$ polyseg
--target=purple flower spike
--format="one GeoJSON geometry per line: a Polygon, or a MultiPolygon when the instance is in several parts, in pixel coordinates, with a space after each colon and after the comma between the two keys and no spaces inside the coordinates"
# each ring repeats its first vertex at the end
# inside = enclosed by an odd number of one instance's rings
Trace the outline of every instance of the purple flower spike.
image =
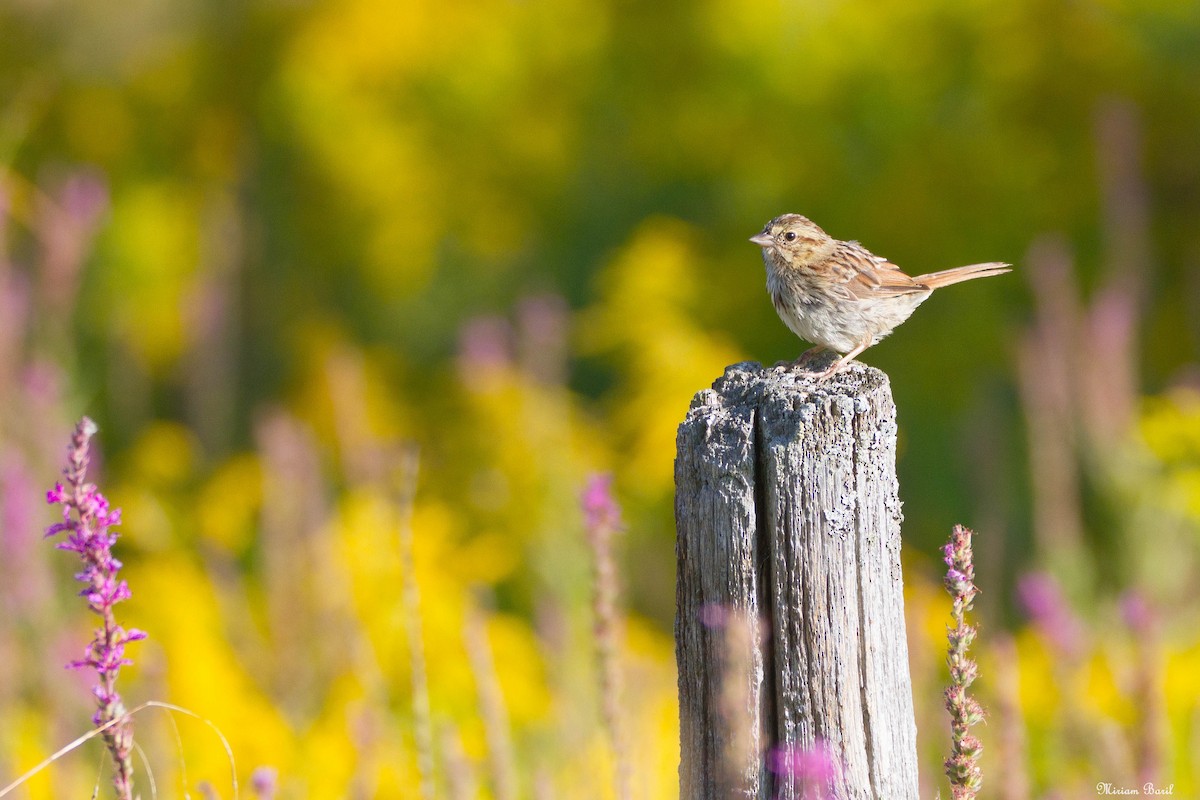
{"type": "Polygon", "coordinates": [[[1157,621],[1154,610],[1144,594],[1134,588],[1120,596],[1119,605],[1121,616],[1124,622],[1134,633],[1145,634],[1153,631],[1157,621]]]}
{"type": "Polygon", "coordinates": [[[614,536],[621,531],[621,510],[612,490],[612,475],[596,473],[588,479],[580,500],[585,522],[586,535],[592,551],[594,567],[594,583],[592,600],[603,718],[614,760],[617,798],[630,798],[632,781],[628,745],[621,717],[620,700],[622,685],[618,659],[621,620],[617,600],[619,591],[617,570],[613,544],[614,536]]]}
{"type": "Polygon", "coordinates": [[[55,545],[60,549],[78,553],[84,568],[74,577],[86,586],[80,593],[92,611],[101,617],[102,622],[81,658],[68,664],[68,668],[90,668],[96,671],[99,683],[92,690],[99,703],[92,723],[105,729],[101,734],[115,765],[114,785],[119,800],[132,800],[132,726],[115,685],[120,668],[132,663],[125,655],[125,644],[146,638],[144,631],[123,628],[115,620],[114,605],[130,596],[128,584],[116,576],[122,563],[112,556],[111,549],[119,537],[107,529],[120,524],[120,511],[112,508],[95,485],[85,482],[89,458],[89,443],[98,428],[85,416],[76,427],[68,454],[68,465],[64,471],[67,484],[58,483],[45,495],[49,504],[62,506],[62,521],[46,528],[47,538],[66,532],[67,538],[55,545]]]}
{"type": "Polygon", "coordinates": [[[1017,599],[1034,625],[1048,642],[1070,657],[1078,655],[1083,648],[1083,626],[1071,608],[1060,585],[1052,574],[1044,572],[1033,572],[1022,576],[1017,583],[1017,599]]]}
{"type": "Polygon", "coordinates": [[[613,494],[611,474],[595,474],[589,479],[581,499],[581,504],[588,530],[616,530],[621,527],[620,508],[613,494]]]}
{"type": "Polygon", "coordinates": [[[950,716],[952,739],[951,756],[944,760],[945,773],[950,781],[953,800],[974,800],[982,786],[982,774],[978,764],[983,745],[978,738],[969,733],[969,729],[984,719],[983,707],[966,692],[978,675],[977,665],[969,656],[968,650],[978,630],[966,622],[966,612],[971,610],[974,599],[978,591],[974,584],[972,530],[956,524],[949,542],[943,548],[947,570],[944,583],[953,600],[952,614],[955,625],[947,628],[948,648],[947,660],[951,682],[944,695],[945,704],[950,716]]]}

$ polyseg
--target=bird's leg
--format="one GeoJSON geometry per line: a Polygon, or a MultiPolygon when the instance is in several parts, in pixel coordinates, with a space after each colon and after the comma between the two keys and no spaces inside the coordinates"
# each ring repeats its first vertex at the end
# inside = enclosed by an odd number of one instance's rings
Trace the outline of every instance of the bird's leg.
{"type": "Polygon", "coordinates": [[[871,337],[869,337],[861,342],[852,350],[836,361],[816,378],[818,383],[824,382],[838,372],[845,368],[846,365],[871,345],[871,337]]]}
{"type": "Polygon", "coordinates": [[[812,362],[815,357],[827,350],[824,346],[819,345],[813,347],[806,351],[794,362],[796,366],[805,367],[812,362]]]}

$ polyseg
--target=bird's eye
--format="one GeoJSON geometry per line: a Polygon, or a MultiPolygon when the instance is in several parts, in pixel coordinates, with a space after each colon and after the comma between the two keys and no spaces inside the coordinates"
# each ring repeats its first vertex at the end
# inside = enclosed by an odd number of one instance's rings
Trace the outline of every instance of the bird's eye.
{"type": "Polygon", "coordinates": [[[785,239],[790,242],[795,240],[797,238],[797,234],[793,231],[788,231],[784,236],[785,239]]]}

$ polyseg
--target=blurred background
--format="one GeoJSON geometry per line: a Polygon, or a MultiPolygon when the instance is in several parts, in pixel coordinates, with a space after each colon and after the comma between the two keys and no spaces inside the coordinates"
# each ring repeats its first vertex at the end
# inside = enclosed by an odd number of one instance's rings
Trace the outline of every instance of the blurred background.
{"type": "MultiPolygon", "coordinates": [[[[89,677],[59,668],[82,649],[93,626],[70,578],[75,566],[40,535],[55,516],[42,499],[60,472],[73,423],[87,413],[101,426],[93,476],[125,516],[117,551],[133,593],[119,618],[150,633],[121,679],[127,703],[168,699],[213,722],[228,737],[242,783],[261,765],[278,771],[279,797],[417,797],[420,716],[429,717],[438,797],[614,797],[610,752],[602,731],[581,492],[590,473],[611,471],[625,526],[615,544],[625,614],[620,653],[635,798],[677,794],[672,477],[675,429],[693,396],[733,362],[793,359],[804,349],[770,308],[759,251],[745,240],[777,213],[796,211],[916,273],[993,259],[1013,262],[1013,274],[942,291],[864,361],[888,371],[899,410],[910,637],[925,796],[943,787],[946,598],[938,548],[957,521],[976,529],[982,679],[985,797],[1094,797],[1096,783],[1175,785],[1176,797],[1200,790],[1200,6],[1190,0],[936,0],[435,2],[228,0],[6,0],[0,10],[0,660],[0,785],[88,729],[89,677]],[[397,455],[409,441],[420,449],[408,571],[397,455]],[[429,714],[413,704],[413,641],[423,646],[429,714]]],[[[232,793],[227,755],[204,724],[143,711],[136,732],[163,797],[232,793]]],[[[95,742],[57,762],[13,797],[87,796],[99,779],[95,742]]]]}

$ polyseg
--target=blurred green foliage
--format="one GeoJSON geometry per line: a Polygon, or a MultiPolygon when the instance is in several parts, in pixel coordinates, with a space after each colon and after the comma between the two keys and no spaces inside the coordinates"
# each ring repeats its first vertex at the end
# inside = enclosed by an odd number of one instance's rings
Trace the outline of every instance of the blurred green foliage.
{"type": "MultiPolygon", "coordinates": [[[[0,291],[0,396],[7,540],[36,533],[41,517],[11,498],[52,482],[71,422],[84,412],[100,421],[111,498],[124,509],[136,624],[152,633],[141,682],[239,732],[238,758],[280,765],[293,796],[402,796],[415,767],[388,759],[411,744],[390,725],[408,712],[396,608],[374,601],[396,594],[386,461],[401,438],[422,446],[422,469],[415,523],[435,712],[452,722],[476,763],[486,749],[460,641],[469,609],[483,608],[529,785],[542,768],[561,792],[605,760],[588,698],[587,562],[575,500],[587,472],[611,469],[626,506],[630,668],[642,676],[643,797],[674,790],[669,625],[673,611],[671,485],[674,430],[692,396],[735,360],[792,360],[804,347],[779,323],[765,295],[759,252],[744,240],[775,214],[795,210],[918,273],[988,259],[1014,262],[1014,275],[941,293],[865,360],[889,372],[901,417],[901,482],[914,582],[954,521],[980,528],[982,607],[996,625],[1015,621],[1010,579],[1038,563],[1058,570],[1074,601],[1096,606],[1171,569],[1154,600],[1178,609],[1177,628],[1195,618],[1196,513],[1195,459],[1179,455],[1199,425],[1191,402],[1163,390],[1193,380],[1200,343],[1200,6],[1190,0],[832,2],[558,0],[252,2],[15,0],[0,7],[0,187],[7,218],[0,291]],[[1069,392],[1121,395],[1115,435],[1064,424],[1096,409],[1047,398],[1063,358],[1030,370],[1030,341],[1126,368],[1133,385],[1069,383],[1069,392]],[[1039,499],[1037,413],[1050,403],[1069,435],[1053,473],[1073,476],[1065,511],[1039,499]],[[1075,306],[1038,282],[1032,245],[1046,234],[1065,237],[1075,306]],[[1122,329],[1095,298],[1127,286],[1132,322],[1122,329]],[[1171,546],[1145,556],[1165,518],[1171,546]],[[1064,513],[1083,527],[1077,538],[1058,530],[1064,513]],[[329,624],[345,632],[309,652],[329,624]]],[[[21,747],[0,751],[0,775],[52,748],[64,709],[45,702],[57,673],[1,698],[21,747]]],[[[65,659],[46,655],[71,611],[19,601],[9,609],[38,623],[4,630],[28,674],[65,659]]],[[[62,565],[27,547],[12,568],[43,602],[62,565]]],[[[1196,735],[1185,731],[1161,777],[1195,775],[1196,735]]],[[[1060,763],[1033,759],[1035,787],[1051,786],[1060,763]]],[[[1195,712],[1179,691],[1173,724],[1195,712]]],[[[196,775],[220,772],[194,753],[196,775]]],[[[1176,648],[1194,662],[1194,635],[1176,648]]],[[[1038,659],[1031,633],[1017,647],[1038,659]]],[[[1088,763],[1069,772],[1086,786],[1088,763]]],[[[922,747],[940,746],[927,725],[922,747]]]]}

